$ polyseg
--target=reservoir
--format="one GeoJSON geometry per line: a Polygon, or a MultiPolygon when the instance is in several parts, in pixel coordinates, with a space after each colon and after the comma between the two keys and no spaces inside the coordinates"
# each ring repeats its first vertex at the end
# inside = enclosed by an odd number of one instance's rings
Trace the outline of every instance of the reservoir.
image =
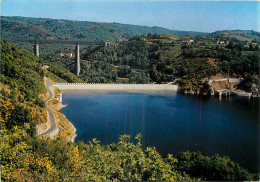
{"type": "Polygon", "coordinates": [[[181,151],[200,151],[205,155],[211,156],[217,153],[223,155],[230,157],[233,161],[238,162],[242,167],[246,168],[251,172],[260,172],[259,165],[259,100],[255,98],[233,96],[227,98],[191,96],[183,95],[173,91],[134,92],[114,91],[77,91],[63,90],[63,104],[69,105],[61,110],[77,129],[77,136],[76,141],[82,140],[86,143],[96,137],[103,144],[110,144],[114,142],[118,142],[120,135],[125,134],[131,135],[131,142],[138,133],[142,133],[142,145],[143,149],[149,146],[157,149],[161,155],[166,156],[168,153],[175,154],[181,151]]]}

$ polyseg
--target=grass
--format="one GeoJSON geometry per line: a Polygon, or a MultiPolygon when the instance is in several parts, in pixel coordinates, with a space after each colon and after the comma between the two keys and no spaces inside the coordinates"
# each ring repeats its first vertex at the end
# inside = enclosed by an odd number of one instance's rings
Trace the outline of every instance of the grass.
{"type": "Polygon", "coordinates": [[[165,55],[164,53],[165,58],[172,59],[176,58],[177,57],[182,54],[181,46],[173,46],[175,47],[170,47],[169,49],[165,51],[165,55]]]}
{"type": "Polygon", "coordinates": [[[46,74],[46,76],[50,79],[55,82],[61,83],[65,83],[66,81],[60,78],[52,73],[48,71],[46,74]]]}
{"type": "Polygon", "coordinates": [[[253,54],[257,52],[258,51],[243,51],[243,55],[245,55],[245,56],[253,54]]]}

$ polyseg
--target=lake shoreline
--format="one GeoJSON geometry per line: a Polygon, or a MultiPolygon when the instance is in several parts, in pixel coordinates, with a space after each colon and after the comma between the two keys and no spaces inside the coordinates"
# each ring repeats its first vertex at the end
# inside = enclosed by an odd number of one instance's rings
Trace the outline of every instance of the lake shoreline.
{"type": "Polygon", "coordinates": [[[65,116],[66,120],[70,123],[69,130],[72,130],[72,136],[67,138],[67,140],[72,141],[70,142],[75,142],[75,140],[77,136],[76,131],[77,133],[77,131],[76,127],[72,124],[72,122],[68,120],[68,118],[63,114],[65,113],[62,113],[61,109],[66,107],[69,105],[67,104],[65,105],[61,103],[60,102],[57,106],[57,110],[58,110],[65,116]]]}
{"type": "Polygon", "coordinates": [[[77,133],[77,131],[76,127],[72,124],[72,122],[68,120],[68,118],[63,114],[65,113],[62,113],[61,109],[67,107],[68,105],[69,104],[64,105],[63,103],[62,105],[62,102],[57,103],[59,104],[54,104],[53,107],[57,112],[60,116],[55,118],[61,123],[63,123],[63,125],[66,125],[66,129],[65,133],[72,133],[64,138],[69,141],[74,142],[75,142],[75,140],[77,136],[76,131],[77,133]]]}

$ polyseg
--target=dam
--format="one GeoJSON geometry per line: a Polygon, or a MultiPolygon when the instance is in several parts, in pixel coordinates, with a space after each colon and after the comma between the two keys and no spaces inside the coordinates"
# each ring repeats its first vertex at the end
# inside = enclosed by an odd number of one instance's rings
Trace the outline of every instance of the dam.
{"type": "Polygon", "coordinates": [[[178,90],[178,86],[179,85],[170,83],[171,84],[119,84],[101,83],[56,83],[52,86],[54,86],[62,90],[149,90],[153,91],[168,90],[176,91],[178,90]]]}

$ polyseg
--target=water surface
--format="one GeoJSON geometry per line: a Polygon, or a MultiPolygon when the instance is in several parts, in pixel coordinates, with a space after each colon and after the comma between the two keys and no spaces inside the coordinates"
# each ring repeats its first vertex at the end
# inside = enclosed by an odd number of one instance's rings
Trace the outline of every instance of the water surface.
{"type": "Polygon", "coordinates": [[[67,91],[63,93],[63,104],[69,105],[61,110],[75,126],[78,134],[76,141],[81,140],[87,142],[95,137],[103,144],[110,144],[118,141],[120,135],[125,134],[129,134],[134,138],[138,133],[142,133],[143,138],[142,142],[144,149],[148,146],[155,146],[161,155],[165,156],[169,153],[175,154],[181,151],[200,151],[205,155],[212,155],[216,153],[228,156],[234,161],[253,172],[259,171],[259,117],[258,112],[259,106],[258,99],[249,99],[246,97],[233,97],[220,99],[215,97],[207,98],[202,98],[198,96],[193,96],[181,95],[175,92],[166,91],[154,92],[110,92],[94,91],[90,92],[76,91],[67,91]]]}

